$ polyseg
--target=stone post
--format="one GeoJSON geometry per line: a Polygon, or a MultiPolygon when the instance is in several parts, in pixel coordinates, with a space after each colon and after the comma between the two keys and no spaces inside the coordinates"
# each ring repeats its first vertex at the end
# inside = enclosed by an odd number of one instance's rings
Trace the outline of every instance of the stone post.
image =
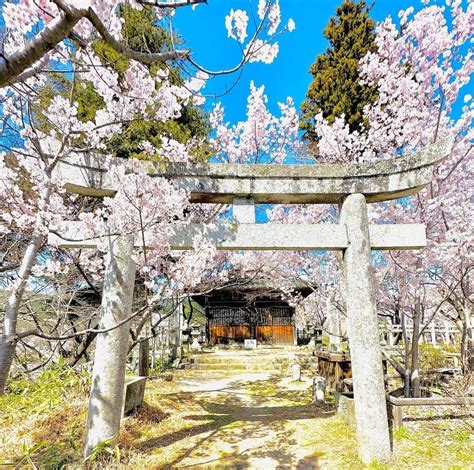
{"type": "Polygon", "coordinates": [[[326,380],[323,376],[318,376],[313,379],[313,398],[312,402],[315,403],[324,403],[325,401],[326,380]]]}
{"type": "Polygon", "coordinates": [[[172,362],[176,361],[181,359],[182,353],[181,337],[183,304],[180,304],[171,315],[168,322],[168,327],[170,332],[169,336],[170,352],[171,356],[170,358],[172,362]]]}
{"type": "Polygon", "coordinates": [[[348,195],[342,206],[340,223],[346,225],[349,242],[348,248],[344,251],[345,285],[345,294],[347,313],[347,324],[352,366],[355,410],[360,459],[367,464],[374,461],[384,462],[390,458],[390,444],[381,349],[380,342],[373,270],[371,263],[371,249],[368,225],[367,207],[365,197],[361,194],[348,195]]]}
{"type": "Polygon", "coordinates": [[[149,374],[149,370],[150,348],[150,342],[148,338],[144,340],[140,341],[139,346],[138,369],[138,375],[146,378],[149,374]]]}
{"type": "Polygon", "coordinates": [[[256,220],[255,204],[253,199],[236,197],[233,201],[233,216],[236,221],[243,224],[254,224],[256,220]]]}
{"type": "Polygon", "coordinates": [[[132,258],[134,236],[119,236],[114,239],[110,238],[108,258],[105,274],[99,328],[104,329],[112,329],[105,333],[101,333],[97,335],[88,412],[86,439],[84,453],[85,457],[89,456],[95,447],[102,442],[108,441],[113,444],[119,432],[124,391],[125,370],[128,346],[129,326],[128,321],[118,327],[114,328],[119,323],[131,315],[135,276],[135,264],[132,258]]]}

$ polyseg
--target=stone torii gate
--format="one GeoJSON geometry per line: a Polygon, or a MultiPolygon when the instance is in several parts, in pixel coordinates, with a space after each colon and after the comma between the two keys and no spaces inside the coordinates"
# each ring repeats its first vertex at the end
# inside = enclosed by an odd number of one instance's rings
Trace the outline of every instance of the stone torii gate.
{"type": "MultiPolygon", "coordinates": [[[[326,250],[343,251],[343,282],[347,308],[347,326],[351,352],[356,421],[360,457],[364,463],[389,460],[390,442],[376,304],[376,289],[371,261],[371,250],[390,250],[419,249],[426,246],[425,227],[419,224],[403,225],[368,225],[367,203],[390,200],[415,194],[430,182],[434,166],[447,154],[449,144],[445,142],[425,149],[412,156],[361,165],[271,165],[205,164],[194,166],[186,164],[169,164],[165,167],[154,162],[142,162],[148,175],[166,177],[189,192],[191,202],[233,204],[235,224],[192,224],[183,231],[174,233],[171,238],[171,249],[182,250],[191,249],[195,233],[203,232],[222,250],[326,250]],[[340,219],[338,224],[297,225],[273,224],[255,224],[254,203],[305,204],[340,204],[340,219]]],[[[89,410],[86,456],[102,441],[114,439],[119,432],[128,335],[127,319],[131,313],[135,267],[132,256],[134,246],[142,246],[142,239],[133,235],[108,236],[109,258],[104,281],[100,328],[105,329],[117,327],[97,337],[89,410]]],[[[98,197],[112,197],[116,192],[107,169],[111,165],[127,165],[127,161],[109,158],[105,165],[103,159],[89,156],[59,163],[56,171],[69,192],[98,197]]],[[[84,239],[81,222],[65,222],[50,233],[49,242],[65,248],[92,248],[97,247],[98,239],[84,239]]]]}

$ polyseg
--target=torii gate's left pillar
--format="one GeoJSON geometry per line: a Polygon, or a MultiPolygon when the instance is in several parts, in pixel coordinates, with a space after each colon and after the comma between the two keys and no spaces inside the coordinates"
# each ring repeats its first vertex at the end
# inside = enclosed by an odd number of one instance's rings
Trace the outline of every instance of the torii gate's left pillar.
{"type": "Polygon", "coordinates": [[[128,348],[129,322],[119,324],[131,316],[136,267],[132,258],[134,243],[134,235],[123,235],[113,239],[109,237],[109,249],[103,289],[99,329],[112,329],[107,332],[98,334],[96,344],[91,391],[89,402],[86,439],[84,453],[86,458],[98,444],[105,441],[113,443],[118,435],[122,413],[126,361],[128,348]]]}

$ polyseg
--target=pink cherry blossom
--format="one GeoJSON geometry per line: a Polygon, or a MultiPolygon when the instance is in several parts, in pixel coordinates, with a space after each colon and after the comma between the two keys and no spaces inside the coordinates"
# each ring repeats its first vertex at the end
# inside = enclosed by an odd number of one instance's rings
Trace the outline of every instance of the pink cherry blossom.
{"type": "Polygon", "coordinates": [[[247,12],[243,10],[238,9],[238,10],[231,9],[229,15],[226,16],[225,21],[225,25],[228,33],[228,37],[230,37],[242,43],[244,42],[247,36],[247,27],[249,18],[247,12]]]}

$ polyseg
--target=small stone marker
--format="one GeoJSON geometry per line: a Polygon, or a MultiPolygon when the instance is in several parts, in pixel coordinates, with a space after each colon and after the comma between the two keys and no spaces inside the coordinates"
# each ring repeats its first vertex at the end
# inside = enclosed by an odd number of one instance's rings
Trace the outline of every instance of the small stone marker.
{"type": "Polygon", "coordinates": [[[122,411],[122,416],[126,416],[134,410],[139,407],[143,404],[145,388],[146,381],[146,377],[134,376],[126,376],[124,389],[125,388],[123,404],[122,411]]]}
{"type": "Polygon", "coordinates": [[[326,379],[322,376],[318,376],[313,379],[313,403],[324,402],[325,400],[326,379]]]}
{"type": "Polygon", "coordinates": [[[244,342],[244,348],[246,349],[250,349],[252,350],[257,349],[257,340],[255,339],[245,339],[244,342]]]}
{"type": "Polygon", "coordinates": [[[336,413],[342,416],[347,419],[350,423],[354,423],[356,418],[355,417],[355,404],[353,394],[336,392],[334,393],[336,404],[336,413]]]}
{"type": "Polygon", "coordinates": [[[294,362],[291,366],[292,378],[293,381],[300,381],[301,379],[301,367],[299,364],[295,363],[294,362]]]}

